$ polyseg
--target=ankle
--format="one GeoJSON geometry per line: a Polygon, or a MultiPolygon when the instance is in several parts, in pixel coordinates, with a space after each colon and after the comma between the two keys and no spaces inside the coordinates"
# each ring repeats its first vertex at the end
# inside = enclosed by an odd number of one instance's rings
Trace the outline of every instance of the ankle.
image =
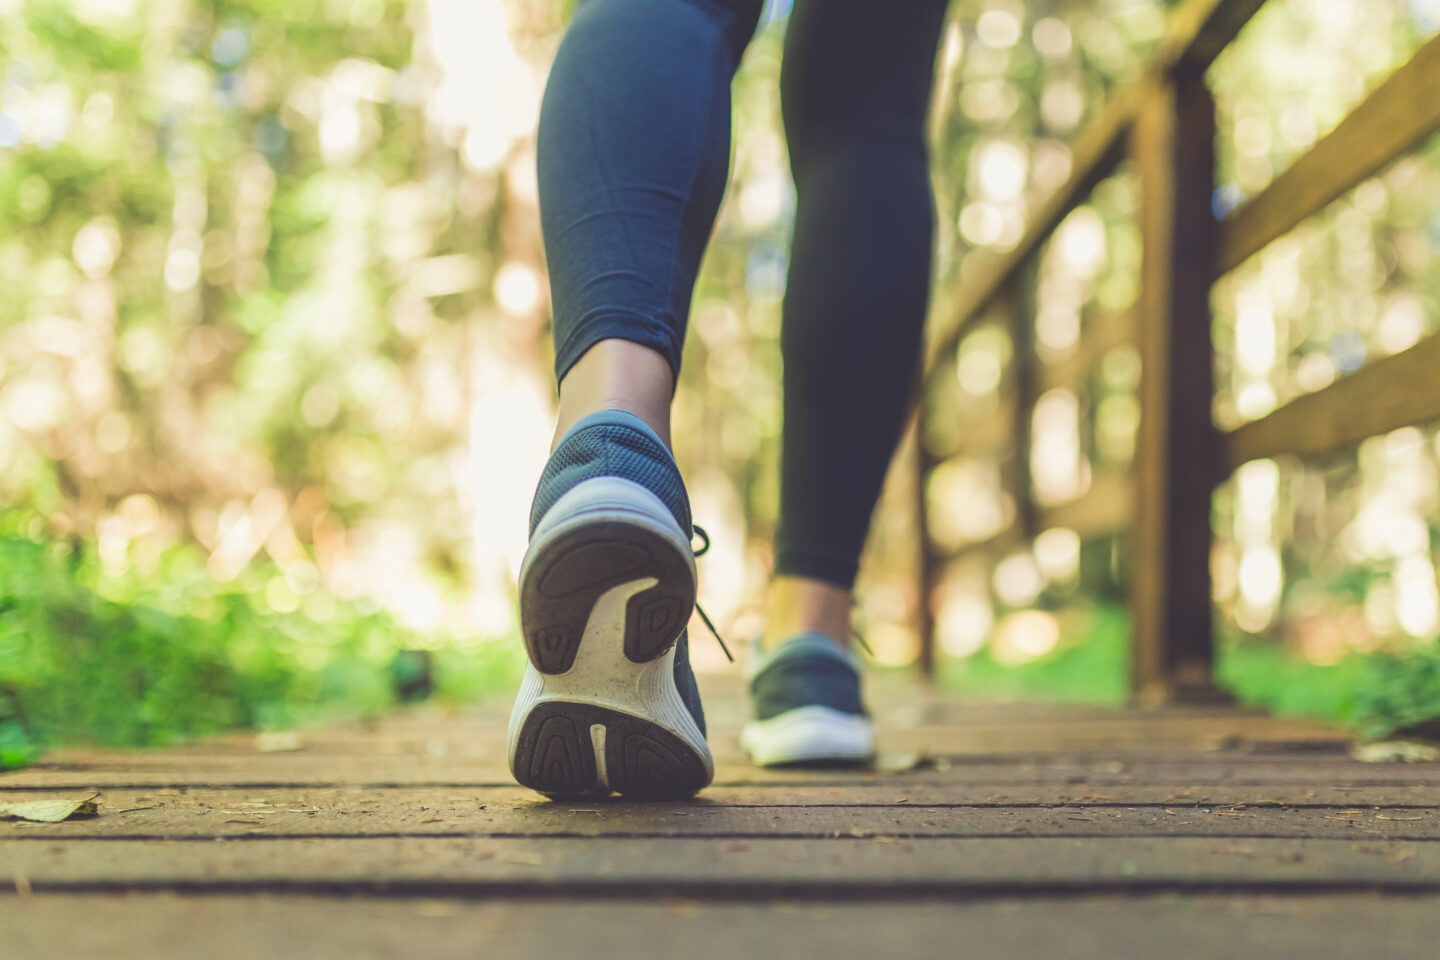
{"type": "Polygon", "coordinates": [[[671,447],[669,415],[673,388],[673,374],[665,357],[650,348],[625,340],[610,339],[597,342],[569,369],[560,384],[557,428],[552,444],[552,452],[569,429],[583,417],[601,410],[622,410],[638,417],[654,430],[667,447],[671,447]]]}
{"type": "Polygon", "coordinates": [[[769,650],[795,634],[810,632],[824,634],[844,648],[850,648],[850,625],[853,591],[822,581],[801,577],[778,575],[771,581],[765,629],[760,640],[762,649],[769,650]]]}

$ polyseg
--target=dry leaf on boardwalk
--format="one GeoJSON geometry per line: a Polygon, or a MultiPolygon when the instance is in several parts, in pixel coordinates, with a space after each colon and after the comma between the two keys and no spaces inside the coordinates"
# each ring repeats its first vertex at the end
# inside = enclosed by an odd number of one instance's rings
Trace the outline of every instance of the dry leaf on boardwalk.
{"type": "Polygon", "coordinates": [[[85,817],[98,815],[98,805],[95,800],[99,793],[94,793],[79,800],[58,800],[36,801],[21,803],[0,803],[0,818],[20,819],[35,822],[61,822],[73,816],[85,817]]]}
{"type": "Polygon", "coordinates": [[[1352,759],[1362,762],[1376,763],[1383,762],[1403,762],[1407,763],[1433,761],[1437,759],[1437,749],[1427,744],[1401,740],[1389,741],[1356,745],[1351,752],[1352,759]]]}
{"type": "Polygon", "coordinates": [[[297,751],[303,749],[303,742],[296,732],[264,732],[257,735],[255,741],[257,751],[262,753],[283,752],[297,751]]]}

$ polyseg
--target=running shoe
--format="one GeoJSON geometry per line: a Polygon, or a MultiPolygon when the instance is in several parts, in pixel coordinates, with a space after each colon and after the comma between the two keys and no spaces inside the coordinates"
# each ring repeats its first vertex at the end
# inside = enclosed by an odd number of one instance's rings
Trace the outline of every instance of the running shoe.
{"type": "Polygon", "coordinates": [[[660,799],[690,796],[711,782],[713,769],[698,692],[690,666],[685,629],[696,599],[696,576],[689,503],[680,473],[667,447],[643,420],[624,411],[604,410],[581,419],[564,436],[542,472],[532,508],[530,542],[519,577],[521,625],[528,662],[510,722],[508,744],[510,769],[517,782],[551,796],[619,793],[627,797],[660,799]]]}
{"type": "Polygon", "coordinates": [[[856,764],[871,758],[874,750],[874,726],[862,703],[860,663],[856,655],[821,633],[805,632],[788,638],[767,655],[756,650],[746,674],[755,718],[742,728],[741,745],[757,766],[792,764],[856,764]]]}

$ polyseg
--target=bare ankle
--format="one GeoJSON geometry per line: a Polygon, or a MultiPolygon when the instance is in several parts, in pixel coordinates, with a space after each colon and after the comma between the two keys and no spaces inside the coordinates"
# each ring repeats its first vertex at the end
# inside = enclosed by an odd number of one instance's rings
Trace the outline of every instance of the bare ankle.
{"type": "Polygon", "coordinates": [[[608,338],[596,343],[567,371],[561,383],[558,420],[552,451],[572,425],[585,416],[603,409],[620,409],[636,415],[648,424],[668,447],[670,443],[669,411],[673,392],[673,374],[665,357],[654,349],[629,341],[608,338]]]}
{"type": "Polygon", "coordinates": [[[822,633],[846,648],[850,646],[850,621],[853,596],[851,591],[823,581],[801,577],[778,575],[771,580],[766,627],[760,643],[764,649],[771,649],[789,637],[805,632],[822,633]]]}

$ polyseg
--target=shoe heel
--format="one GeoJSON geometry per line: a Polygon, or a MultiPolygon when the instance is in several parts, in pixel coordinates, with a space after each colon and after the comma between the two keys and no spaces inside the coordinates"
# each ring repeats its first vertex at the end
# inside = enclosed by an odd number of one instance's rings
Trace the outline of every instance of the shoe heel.
{"type": "Polygon", "coordinates": [[[694,560],[687,541],[682,539],[670,513],[653,494],[636,484],[617,478],[602,478],[577,485],[551,509],[537,531],[519,577],[522,633],[529,660],[542,674],[562,674],[570,669],[598,598],[624,582],[653,581],[628,599],[624,612],[623,653],[629,661],[643,665],[663,655],[678,639],[688,621],[696,599],[694,560]]]}

